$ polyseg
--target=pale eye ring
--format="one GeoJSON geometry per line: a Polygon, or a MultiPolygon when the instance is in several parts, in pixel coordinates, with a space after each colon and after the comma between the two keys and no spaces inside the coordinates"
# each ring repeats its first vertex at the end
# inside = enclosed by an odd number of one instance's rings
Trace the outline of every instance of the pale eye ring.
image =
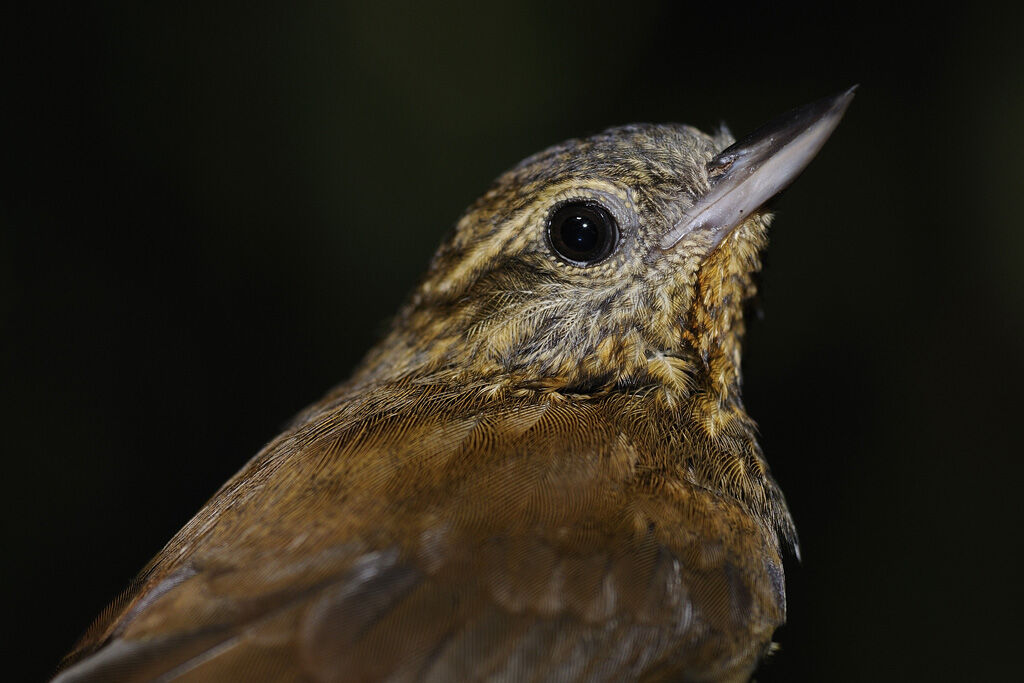
{"type": "Polygon", "coordinates": [[[549,243],[555,254],[565,261],[577,266],[586,267],[598,264],[610,256],[619,242],[619,229],[616,221],[610,212],[594,200],[572,200],[557,205],[548,216],[547,233],[549,243]]]}

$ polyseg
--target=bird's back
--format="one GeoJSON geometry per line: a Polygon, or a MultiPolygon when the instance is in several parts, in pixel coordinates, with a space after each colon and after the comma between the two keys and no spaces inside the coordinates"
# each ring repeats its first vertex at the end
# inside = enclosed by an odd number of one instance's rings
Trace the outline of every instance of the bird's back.
{"type": "MultiPolygon", "coordinates": [[[[745,438],[741,424],[710,442],[685,420],[687,406],[668,406],[654,394],[579,397],[411,382],[397,382],[336,395],[310,411],[237,474],[162,551],[125,595],[99,620],[72,655],[61,680],[148,680],[181,676],[186,680],[467,680],[493,677],[512,680],[618,680],[661,676],[693,680],[741,680],[748,676],[784,615],[784,592],[776,531],[754,520],[745,501],[715,493],[696,483],[707,475],[708,448],[745,438]]],[[[718,455],[719,476],[727,476],[733,458],[718,455]]]]}
{"type": "Polygon", "coordinates": [[[423,680],[643,680],[734,681],[748,678],[786,614],[780,548],[795,544],[795,530],[782,494],[771,477],[741,399],[743,304],[752,294],[769,221],[761,206],[800,173],[834,129],[852,97],[852,90],[789,113],[737,143],[681,125],[629,125],[552,147],[509,170],[464,214],[384,337],[349,381],[306,412],[231,479],[169,543],[69,656],[60,680],[423,680]]]}

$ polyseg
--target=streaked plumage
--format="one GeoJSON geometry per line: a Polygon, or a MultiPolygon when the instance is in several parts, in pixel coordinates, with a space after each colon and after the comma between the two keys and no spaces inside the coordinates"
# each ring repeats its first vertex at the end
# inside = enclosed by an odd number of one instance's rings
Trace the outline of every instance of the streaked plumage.
{"type": "Polygon", "coordinates": [[[773,631],[786,617],[781,552],[796,539],[783,497],[772,479],[740,397],[741,304],[751,295],[768,222],[763,212],[746,216],[721,238],[693,228],[668,250],[658,243],[716,183],[713,160],[732,141],[683,126],[627,126],[551,148],[507,172],[463,217],[387,334],[351,379],[300,415],[291,427],[243,467],[168,544],[69,654],[60,680],[527,680],[745,680],[769,647],[773,631]],[[545,232],[552,207],[568,200],[599,202],[617,220],[622,239],[607,261],[578,268],[555,255],[545,232]]]}

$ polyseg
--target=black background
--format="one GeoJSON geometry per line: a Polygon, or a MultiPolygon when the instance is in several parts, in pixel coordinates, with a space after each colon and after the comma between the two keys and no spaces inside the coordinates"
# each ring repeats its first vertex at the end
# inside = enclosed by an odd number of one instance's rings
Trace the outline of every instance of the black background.
{"type": "Polygon", "coordinates": [[[789,562],[790,623],[776,635],[783,649],[759,680],[985,680],[1018,672],[1022,474],[1020,437],[1024,284],[1020,204],[1024,81],[1019,19],[974,3],[855,7],[646,3],[556,5],[521,0],[488,7],[470,1],[429,8],[426,3],[114,3],[8,10],[2,21],[4,179],[0,185],[0,378],[2,394],[4,649],[15,679],[43,679],[97,613],[225,480],[296,412],[344,377],[375,339],[460,211],[503,169],[551,143],[630,121],[685,121],[709,130],[724,119],[738,135],[794,106],[860,83],[857,97],[835,136],[779,204],[760,302],[765,316],[751,325],[745,359],[746,399],[801,532],[804,562],[789,562]]]}

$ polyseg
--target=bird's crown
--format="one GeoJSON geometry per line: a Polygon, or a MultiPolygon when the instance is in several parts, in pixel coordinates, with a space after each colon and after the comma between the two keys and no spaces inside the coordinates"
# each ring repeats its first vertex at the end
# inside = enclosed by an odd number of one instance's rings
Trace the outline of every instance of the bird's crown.
{"type": "Polygon", "coordinates": [[[732,141],[725,132],[713,137],[683,125],[634,125],[610,130],[586,139],[568,141],[529,158],[501,176],[487,192],[471,206],[435,256],[427,276],[398,317],[392,335],[369,361],[375,372],[454,373],[463,378],[516,387],[568,393],[593,393],[617,388],[656,388],[675,393],[688,391],[699,380],[713,380],[726,390],[738,380],[743,301],[754,292],[752,274],[760,268],[759,253],[766,241],[767,214],[754,214],[717,244],[709,232],[694,231],[667,250],[660,242],[709,189],[709,162],[732,141]]]}
{"type": "Polygon", "coordinates": [[[434,257],[429,272],[395,320],[390,334],[367,358],[355,381],[435,378],[502,390],[591,395],[617,391],[658,393],[672,406],[698,389],[721,403],[738,401],[744,302],[755,292],[753,275],[759,270],[769,219],[763,205],[797,176],[828,138],[854,95],[852,90],[783,115],[735,144],[726,131],[713,136],[684,125],[635,125],[613,128],[592,137],[568,141],[528,158],[498,178],[489,190],[468,209],[434,257]]]}

